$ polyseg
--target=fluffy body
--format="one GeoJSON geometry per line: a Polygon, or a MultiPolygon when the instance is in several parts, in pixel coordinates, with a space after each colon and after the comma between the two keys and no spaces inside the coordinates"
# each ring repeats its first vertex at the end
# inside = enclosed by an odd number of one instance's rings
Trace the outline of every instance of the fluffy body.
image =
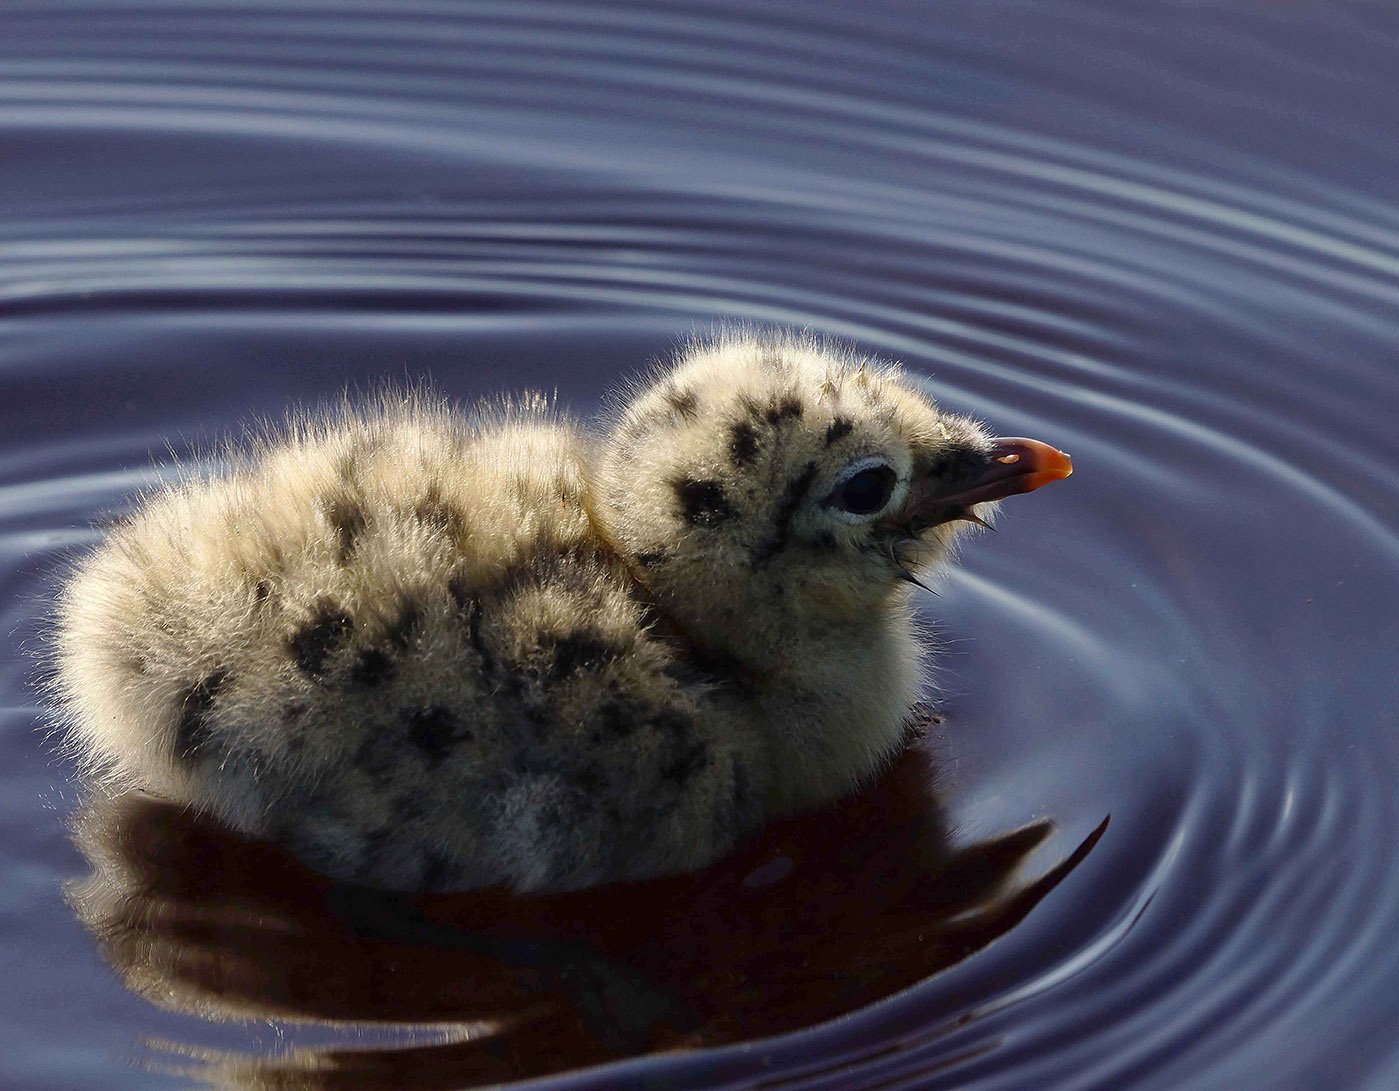
{"type": "Polygon", "coordinates": [[[427,397],[384,398],[372,407],[294,423],[209,477],[186,479],[157,491],[77,567],[57,601],[54,686],[69,740],[97,778],[139,786],[207,810],[239,830],[282,843],[328,875],[390,888],[434,889],[506,884],[520,890],[556,890],[691,869],[715,860],[764,820],[849,793],[897,752],[922,682],[922,654],[903,570],[945,557],[956,522],[916,528],[838,516],[829,499],[853,463],[876,454],[909,483],[969,476],[992,442],[975,423],[943,413],[893,368],[803,338],[734,336],[689,348],[630,393],[607,428],[591,431],[535,401],[464,416],[427,397]]]}

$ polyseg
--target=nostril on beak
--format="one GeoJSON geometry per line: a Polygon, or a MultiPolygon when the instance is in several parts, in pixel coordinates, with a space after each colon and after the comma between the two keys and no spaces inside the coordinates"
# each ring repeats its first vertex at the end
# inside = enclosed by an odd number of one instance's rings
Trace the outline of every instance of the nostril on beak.
{"type": "Polygon", "coordinates": [[[996,438],[992,444],[991,459],[993,464],[977,485],[995,491],[1005,489],[997,495],[988,495],[980,499],[999,499],[1007,496],[1031,491],[1051,482],[1072,476],[1073,470],[1072,460],[1065,452],[1037,440],[1018,438],[996,438]],[[997,468],[1002,466],[1008,468],[1010,472],[997,468]]]}

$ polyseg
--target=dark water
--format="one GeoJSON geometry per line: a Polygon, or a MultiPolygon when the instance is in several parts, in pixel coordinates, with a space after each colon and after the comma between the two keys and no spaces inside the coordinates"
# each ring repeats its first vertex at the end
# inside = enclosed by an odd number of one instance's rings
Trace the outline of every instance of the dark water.
{"type": "Polygon", "coordinates": [[[555,1079],[547,1087],[1389,1089],[1399,1085],[1399,14],[1383,4],[1030,3],[6,3],[0,12],[0,553],[7,627],[18,647],[34,645],[54,568],[175,451],[196,450],[250,417],[333,396],[347,385],[418,375],[463,398],[527,384],[588,411],[618,377],[721,317],[814,327],[906,361],[940,398],[1002,432],[1050,439],[1075,455],[1072,481],[1016,503],[927,606],[947,639],[934,815],[929,775],[907,762],[883,794],[825,823],[775,832],[747,858],[691,884],[523,911],[482,900],[411,907],[350,899],[187,819],[129,801],[127,809],[90,816],[85,846],[104,883],[89,883],[78,910],[63,899],[90,865],[67,838],[73,771],[51,756],[19,651],[0,670],[0,1085],[7,1089],[230,1086],[444,1087],[632,1054],[641,1057],[555,1079]],[[474,1047],[489,1016],[546,998],[515,1036],[474,1047]],[[1070,856],[1110,812],[1112,824],[1091,852],[1070,856]]]}

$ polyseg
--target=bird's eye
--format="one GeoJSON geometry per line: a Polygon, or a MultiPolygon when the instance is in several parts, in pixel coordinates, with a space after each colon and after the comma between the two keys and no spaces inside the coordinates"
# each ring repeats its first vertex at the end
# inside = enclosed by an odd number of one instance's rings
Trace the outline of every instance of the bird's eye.
{"type": "Polygon", "coordinates": [[[866,460],[850,468],[843,479],[838,483],[826,502],[841,513],[853,516],[870,516],[878,513],[886,507],[897,485],[898,477],[893,467],[879,460],[866,460]]]}

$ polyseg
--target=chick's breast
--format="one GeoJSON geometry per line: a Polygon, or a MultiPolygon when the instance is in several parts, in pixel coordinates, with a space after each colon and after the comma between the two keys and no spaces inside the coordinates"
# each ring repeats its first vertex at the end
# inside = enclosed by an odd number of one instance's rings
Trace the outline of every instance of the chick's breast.
{"type": "Polygon", "coordinates": [[[502,415],[484,424],[466,425],[433,406],[414,405],[297,429],[213,480],[188,482],[158,494],[83,564],[61,597],[58,615],[59,694],[79,749],[95,768],[200,806],[247,832],[276,838],[329,874],[385,886],[420,888],[508,883],[519,889],[555,889],[696,866],[713,858],[757,820],[745,747],[719,724],[675,649],[651,635],[627,567],[590,522],[585,438],[571,426],[538,413],[502,415]]]}

